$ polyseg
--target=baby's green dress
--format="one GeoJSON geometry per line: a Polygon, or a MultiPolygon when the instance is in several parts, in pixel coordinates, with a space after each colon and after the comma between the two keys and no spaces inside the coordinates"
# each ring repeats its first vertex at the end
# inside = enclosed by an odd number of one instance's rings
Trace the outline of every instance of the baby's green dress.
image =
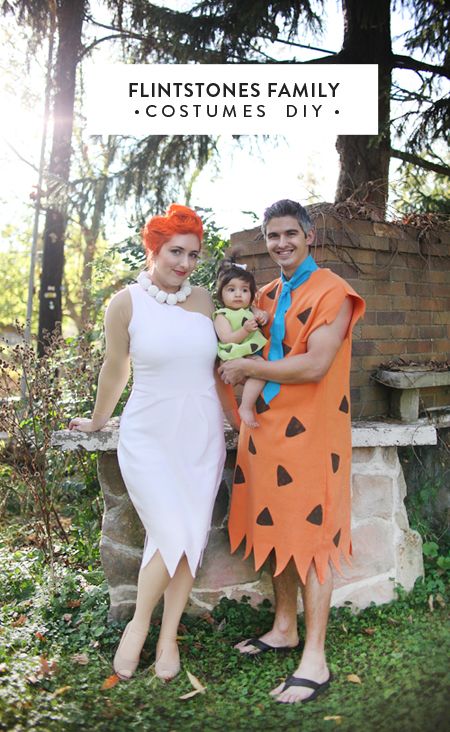
{"type": "MultiPolygon", "coordinates": [[[[268,341],[260,330],[249,333],[241,343],[218,343],[218,352],[219,358],[223,361],[240,358],[252,355],[261,350],[268,341]]],[[[219,314],[223,314],[229,322],[234,332],[242,327],[246,320],[254,319],[254,316],[251,310],[242,308],[235,310],[224,307],[215,311],[214,318],[219,314]]]]}

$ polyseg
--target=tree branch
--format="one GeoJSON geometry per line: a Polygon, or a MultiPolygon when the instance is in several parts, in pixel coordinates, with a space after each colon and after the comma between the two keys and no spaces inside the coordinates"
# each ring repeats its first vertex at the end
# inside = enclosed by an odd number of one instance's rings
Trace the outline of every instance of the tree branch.
{"type": "Polygon", "coordinates": [[[396,68],[401,68],[416,71],[424,71],[439,74],[448,78],[450,78],[450,68],[443,66],[429,64],[407,56],[394,54],[392,57],[392,66],[396,68]]]}
{"type": "Polygon", "coordinates": [[[429,170],[438,174],[449,177],[450,175],[450,167],[428,161],[414,154],[405,152],[391,148],[390,153],[391,157],[400,159],[405,162],[413,164],[426,170],[429,170]]]}

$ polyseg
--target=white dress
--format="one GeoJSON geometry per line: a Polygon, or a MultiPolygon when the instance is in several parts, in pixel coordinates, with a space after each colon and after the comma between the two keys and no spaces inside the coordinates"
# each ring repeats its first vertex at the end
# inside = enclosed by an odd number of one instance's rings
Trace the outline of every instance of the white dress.
{"type": "Polygon", "coordinates": [[[130,497],[146,531],[142,566],[146,565],[158,549],[169,573],[173,575],[182,556],[186,555],[191,572],[195,575],[207,542],[214,502],[221,479],[225,455],[222,409],[217,395],[213,371],[217,350],[217,341],[212,321],[203,314],[187,311],[176,305],[159,304],[137,283],[129,287],[132,303],[132,317],[129,325],[130,349],[134,379],[132,392],[121,417],[118,453],[120,469],[130,497]]]}

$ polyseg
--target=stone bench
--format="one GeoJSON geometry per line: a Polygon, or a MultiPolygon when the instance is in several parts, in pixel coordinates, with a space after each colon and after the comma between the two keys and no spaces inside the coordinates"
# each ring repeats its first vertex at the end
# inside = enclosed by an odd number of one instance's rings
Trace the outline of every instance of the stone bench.
{"type": "Polygon", "coordinates": [[[419,415],[419,393],[421,388],[437,387],[450,385],[450,371],[436,371],[416,369],[396,371],[379,369],[372,378],[390,389],[390,412],[391,416],[406,422],[417,420],[419,415]]]}
{"type": "MultiPolygon", "coordinates": [[[[335,586],[332,601],[336,606],[350,601],[355,608],[362,608],[373,602],[378,604],[392,600],[396,583],[409,590],[423,572],[421,536],[410,528],[404,503],[406,485],[397,453],[397,446],[437,444],[436,428],[422,421],[406,424],[387,421],[354,423],[352,427],[353,450],[352,459],[352,488],[353,564],[344,568],[345,577],[335,574],[335,586]]],[[[98,474],[105,504],[101,542],[101,557],[110,592],[110,618],[125,619],[132,613],[136,594],[136,581],[141,559],[144,533],[141,523],[129,499],[119,470],[117,458],[118,422],[116,417],[100,432],[87,434],[65,430],[53,434],[53,445],[63,450],[85,449],[98,452],[98,474]]],[[[208,546],[191,595],[190,609],[193,613],[209,610],[224,596],[238,599],[246,594],[255,605],[271,595],[270,575],[266,567],[255,573],[251,559],[242,562],[240,551],[230,556],[226,527],[229,498],[235,460],[236,436],[226,429],[227,458],[222,481],[215,506],[208,546]]]]}

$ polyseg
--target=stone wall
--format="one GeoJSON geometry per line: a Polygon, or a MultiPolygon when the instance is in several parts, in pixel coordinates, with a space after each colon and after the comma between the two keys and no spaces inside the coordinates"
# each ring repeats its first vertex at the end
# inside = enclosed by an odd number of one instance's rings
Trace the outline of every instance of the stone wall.
{"type": "MultiPolygon", "coordinates": [[[[409,590],[423,571],[420,535],[410,529],[404,503],[406,487],[397,452],[399,445],[436,444],[436,429],[423,421],[407,425],[384,422],[353,423],[352,495],[353,499],[352,513],[354,558],[351,566],[344,565],[342,575],[335,575],[334,605],[349,602],[361,609],[372,602],[381,603],[393,599],[396,582],[409,590]]],[[[101,543],[101,557],[111,597],[110,616],[115,619],[125,619],[132,613],[136,595],[136,582],[140,564],[144,539],[144,531],[129,498],[119,470],[116,452],[118,433],[117,420],[113,420],[99,433],[80,433],[65,431],[55,434],[54,443],[66,451],[81,448],[98,451],[98,473],[105,504],[101,543]]],[[[240,551],[230,555],[226,524],[235,460],[236,437],[227,432],[227,460],[221,485],[215,506],[209,540],[190,600],[190,611],[199,613],[211,608],[224,596],[238,599],[246,595],[255,605],[271,595],[271,581],[267,567],[255,573],[251,558],[243,562],[240,551]]]]}
{"type": "MultiPolygon", "coordinates": [[[[450,231],[425,232],[417,228],[363,220],[339,219],[329,214],[311,212],[317,228],[317,237],[312,253],[319,265],[328,267],[348,281],[366,299],[367,309],[365,319],[355,327],[352,366],[352,415],[355,419],[388,414],[389,403],[388,390],[371,379],[371,373],[383,363],[400,358],[421,362],[432,360],[442,361],[448,358],[450,330],[450,231]]],[[[268,256],[259,228],[232,234],[232,249],[255,273],[258,284],[265,284],[280,274],[268,256]]],[[[450,404],[450,386],[420,390],[421,410],[450,404]]]]}

